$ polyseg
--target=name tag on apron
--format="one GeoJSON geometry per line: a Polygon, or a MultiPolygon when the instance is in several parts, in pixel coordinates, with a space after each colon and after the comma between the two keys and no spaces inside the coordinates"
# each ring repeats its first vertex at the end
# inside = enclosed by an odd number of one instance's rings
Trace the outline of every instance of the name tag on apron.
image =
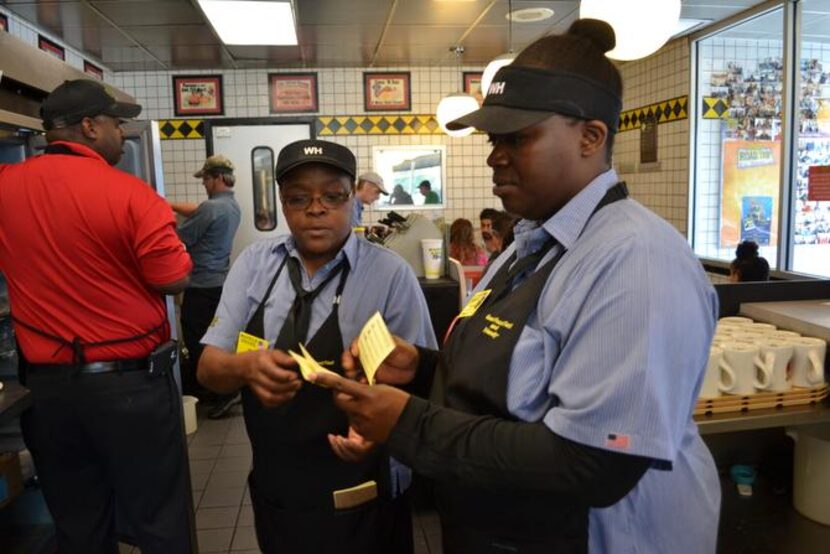
{"type": "Polygon", "coordinates": [[[347,509],[362,505],[378,497],[377,487],[377,483],[373,480],[371,480],[350,488],[333,491],[333,499],[335,509],[347,509]]]}
{"type": "Polygon", "coordinates": [[[236,348],[236,353],[242,353],[250,351],[263,350],[268,349],[270,344],[267,340],[260,338],[245,332],[239,332],[236,348]]]}
{"type": "Polygon", "coordinates": [[[484,302],[491,292],[491,289],[485,289],[474,294],[457,317],[462,318],[470,317],[476,313],[479,308],[484,302]]]}

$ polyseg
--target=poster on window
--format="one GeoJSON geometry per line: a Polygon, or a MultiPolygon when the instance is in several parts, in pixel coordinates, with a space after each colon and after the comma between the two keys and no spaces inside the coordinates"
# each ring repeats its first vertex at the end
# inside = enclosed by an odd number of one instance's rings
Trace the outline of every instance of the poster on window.
{"type": "Polygon", "coordinates": [[[756,141],[728,140],[723,143],[723,179],[721,207],[720,247],[734,248],[741,240],[752,240],[763,246],[775,246],[777,242],[777,219],[779,199],[780,165],[780,141],[756,141]]]}

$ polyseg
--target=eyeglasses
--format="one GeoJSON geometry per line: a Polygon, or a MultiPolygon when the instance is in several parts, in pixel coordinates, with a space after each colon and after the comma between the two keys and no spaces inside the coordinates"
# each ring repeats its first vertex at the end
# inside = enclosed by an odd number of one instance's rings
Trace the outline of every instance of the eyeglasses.
{"type": "Polygon", "coordinates": [[[325,192],[319,195],[303,194],[294,193],[281,195],[283,205],[290,210],[298,211],[307,209],[316,198],[325,209],[337,209],[347,202],[351,195],[351,192],[325,192]]]}

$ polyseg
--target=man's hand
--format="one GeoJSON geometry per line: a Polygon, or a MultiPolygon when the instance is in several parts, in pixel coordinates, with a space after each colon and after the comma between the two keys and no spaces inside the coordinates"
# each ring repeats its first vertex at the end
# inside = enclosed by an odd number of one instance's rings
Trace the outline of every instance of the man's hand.
{"type": "MultiPolygon", "coordinates": [[[[375,375],[375,382],[393,385],[406,385],[414,379],[419,360],[419,355],[416,347],[397,336],[392,336],[396,347],[382,362],[375,375]]],[[[342,355],[342,366],[347,377],[366,382],[364,371],[360,363],[358,342],[356,339],[342,355]]]]}
{"type": "Polygon", "coordinates": [[[370,386],[365,384],[355,382],[334,374],[313,373],[310,377],[311,382],[331,388],[334,392],[334,402],[341,409],[345,411],[353,428],[364,438],[371,441],[381,443],[386,441],[397,422],[409,399],[409,394],[396,388],[383,385],[370,386]]]}
{"type": "Polygon", "coordinates": [[[358,462],[363,461],[366,457],[375,447],[375,443],[367,440],[358,433],[351,425],[348,430],[348,436],[344,437],[339,435],[328,434],[327,436],[332,449],[337,456],[344,461],[349,462],[358,462]]]}
{"type": "Polygon", "coordinates": [[[298,372],[286,369],[297,365],[291,356],[280,350],[260,350],[242,354],[245,358],[244,374],[246,382],[251,390],[265,407],[271,408],[279,406],[291,400],[302,385],[298,372]]]}

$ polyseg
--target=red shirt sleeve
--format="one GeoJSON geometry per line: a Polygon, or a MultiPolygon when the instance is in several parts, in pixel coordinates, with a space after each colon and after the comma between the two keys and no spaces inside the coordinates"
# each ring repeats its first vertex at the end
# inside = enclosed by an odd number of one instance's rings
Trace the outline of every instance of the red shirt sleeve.
{"type": "Polygon", "coordinates": [[[134,246],[143,279],[150,285],[165,285],[183,279],[192,271],[192,261],[176,232],[174,215],[169,205],[151,189],[145,186],[137,192],[131,205],[131,215],[135,224],[134,246]]]}

